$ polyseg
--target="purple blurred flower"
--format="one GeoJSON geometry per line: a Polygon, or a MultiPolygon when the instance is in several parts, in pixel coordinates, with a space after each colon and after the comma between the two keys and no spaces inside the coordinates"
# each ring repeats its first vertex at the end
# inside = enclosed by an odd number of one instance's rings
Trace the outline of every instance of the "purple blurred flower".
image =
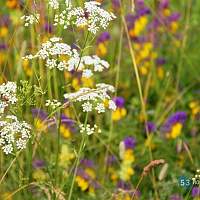
{"type": "Polygon", "coordinates": [[[160,9],[165,9],[169,7],[169,0],[161,0],[159,6],[160,9]]]}
{"type": "Polygon", "coordinates": [[[0,52],[1,50],[5,50],[9,47],[4,43],[0,43],[0,52]]]}
{"type": "Polygon", "coordinates": [[[112,4],[114,9],[119,9],[120,7],[120,0],[112,0],[112,4]]]}
{"type": "Polygon", "coordinates": [[[113,99],[114,103],[115,101],[116,106],[120,108],[124,107],[125,101],[123,97],[116,97],[114,98],[113,99]]]}
{"type": "Polygon", "coordinates": [[[192,195],[193,199],[195,197],[200,197],[200,188],[198,187],[193,187],[192,190],[192,195]]]}
{"type": "Polygon", "coordinates": [[[131,137],[126,137],[124,140],[124,144],[126,149],[133,149],[135,147],[136,143],[136,142],[135,138],[131,137]]]}
{"type": "Polygon", "coordinates": [[[83,165],[83,167],[92,167],[90,168],[94,167],[94,164],[92,160],[87,159],[83,159],[80,161],[80,165],[83,165]]]}
{"type": "Polygon", "coordinates": [[[124,181],[120,180],[119,182],[118,180],[117,187],[124,190],[130,190],[131,189],[131,185],[128,183],[124,181]]]}
{"type": "Polygon", "coordinates": [[[177,21],[179,20],[181,15],[180,14],[180,13],[175,12],[177,13],[172,13],[168,18],[169,23],[170,22],[177,21]]]}
{"type": "Polygon", "coordinates": [[[170,196],[170,200],[183,200],[181,196],[177,194],[174,194],[170,196]]]}
{"type": "Polygon", "coordinates": [[[102,34],[98,37],[97,41],[97,44],[107,41],[111,38],[110,35],[110,33],[108,32],[105,32],[101,33],[102,34]]]}
{"type": "Polygon", "coordinates": [[[167,120],[163,127],[161,127],[161,131],[165,132],[169,132],[174,124],[179,123],[184,124],[185,120],[186,122],[187,116],[186,112],[179,111],[181,112],[177,112],[170,116],[167,120]]]}
{"type": "Polygon", "coordinates": [[[52,33],[53,29],[53,25],[49,23],[45,23],[44,28],[45,32],[50,33],[52,33]]]}
{"type": "Polygon", "coordinates": [[[41,118],[39,119],[44,120],[48,118],[48,114],[44,111],[40,109],[35,108],[33,109],[32,110],[32,114],[34,118],[41,118]]]}
{"type": "Polygon", "coordinates": [[[107,162],[108,167],[109,166],[116,162],[116,157],[114,155],[110,155],[109,157],[108,155],[107,162]]]}
{"type": "Polygon", "coordinates": [[[156,65],[161,66],[159,65],[164,65],[166,62],[167,61],[163,58],[158,58],[156,61],[156,65]]]}
{"type": "Polygon", "coordinates": [[[10,20],[9,15],[2,15],[4,16],[0,16],[0,26],[9,26],[10,22],[10,20]]]}
{"type": "Polygon", "coordinates": [[[44,160],[38,159],[34,159],[32,163],[32,166],[35,168],[42,168],[46,165],[45,164],[44,160]]]}
{"type": "Polygon", "coordinates": [[[148,123],[147,121],[146,128],[147,128],[149,133],[151,133],[155,132],[156,128],[156,127],[155,123],[149,121],[148,123]]]}

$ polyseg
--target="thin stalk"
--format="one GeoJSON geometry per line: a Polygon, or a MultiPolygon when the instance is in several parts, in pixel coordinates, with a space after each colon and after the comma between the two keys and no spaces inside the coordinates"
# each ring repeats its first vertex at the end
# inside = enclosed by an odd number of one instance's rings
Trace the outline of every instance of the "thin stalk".
{"type": "MultiPolygon", "coordinates": [[[[145,126],[147,138],[149,138],[149,133],[148,129],[146,125],[147,125],[147,118],[146,107],[143,96],[142,88],[139,74],[137,65],[136,63],[134,51],[132,46],[128,30],[128,28],[122,11],[122,15],[121,15],[125,30],[128,41],[129,48],[131,56],[134,69],[134,71],[136,78],[137,85],[140,99],[141,105],[142,113],[144,117],[145,126]]],[[[155,193],[155,196],[156,200],[159,199],[156,183],[155,174],[153,168],[152,170],[153,179],[152,181],[155,193]]],[[[149,150],[149,155],[151,162],[153,159],[152,151],[150,146],[150,144],[148,148],[149,150]]]]}
{"type": "Polygon", "coordinates": [[[58,112],[57,127],[57,145],[56,160],[56,174],[55,179],[56,179],[55,181],[56,185],[59,179],[58,172],[58,163],[59,159],[60,145],[60,139],[61,135],[60,132],[61,118],[61,110],[60,108],[58,112]]]}
{"type": "MultiPolygon", "coordinates": [[[[81,154],[83,150],[85,142],[85,134],[87,133],[83,133],[80,146],[79,149],[76,161],[75,168],[73,176],[71,185],[69,193],[68,200],[71,200],[74,186],[76,174],[77,174],[78,167],[80,160],[81,154]]],[[[88,119],[88,114],[87,112],[85,119],[84,127],[86,128],[88,119]]]]}

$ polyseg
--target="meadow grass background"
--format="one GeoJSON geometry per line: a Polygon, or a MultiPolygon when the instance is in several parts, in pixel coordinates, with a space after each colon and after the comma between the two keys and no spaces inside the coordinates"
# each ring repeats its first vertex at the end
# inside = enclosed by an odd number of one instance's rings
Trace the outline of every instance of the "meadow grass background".
{"type": "MultiPolygon", "coordinates": [[[[131,8],[134,1],[121,1],[120,7],[115,7],[115,1],[102,0],[102,8],[113,12],[117,18],[111,22],[107,30],[100,29],[96,35],[88,34],[87,28],[78,28],[71,26],[65,30],[60,26],[56,28],[52,26],[55,11],[47,6],[48,2],[39,0],[33,1],[1,0],[0,5],[0,82],[15,81],[18,85],[18,103],[10,112],[32,125],[32,136],[25,150],[8,155],[0,151],[0,199],[28,200],[63,199],[85,200],[94,199],[104,200],[111,199],[121,200],[138,199],[148,200],[153,199],[159,200],[200,199],[200,190],[197,185],[191,185],[187,188],[180,186],[179,177],[184,176],[191,180],[200,166],[200,156],[199,152],[200,138],[199,132],[200,98],[200,69],[199,65],[200,41],[199,33],[200,9],[200,0],[171,0],[168,7],[171,13],[178,12],[181,17],[175,22],[179,25],[175,33],[164,24],[160,24],[161,30],[153,29],[155,43],[150,51],[155,52],[159,57],[148,59],[149,68],[146,73],[141,73],[137,60],[138,52],[142,51],[142,45],[138,47],[137,38],[132,38],[130,31],[135,26],[127,27],[128,23],[126,16],[130,14],[137,16],[140,9],[136,0],[134,12],[131,8]],[[110,68],[100,74],[95,74],[91,80],[82,80],[79,73],[72,73],[46,68],[41,60],[37,59],[26,62],[21,58],[30,53],[35,53],[40,47],[42,43],[53,36],[62,37],[64,43],[76,45],[84,55],[95,54],[109,62],[110,68]],[[52,110],[46,107],[45,103],[47,99],[56,99],[63,103],[65,102],[63,95],[68,92],[73,92],[84,86],[91,86],[99,81],[113,85],[116,89],[114,97],[122,97],[125,102],[122,107],[124,114],[109,111],[100,115],[94,112],[87,114],[82,112],[80,105],[72,104],[66,108],[52,110]],[[187,117],[176,137],[170,139],[166,138],[162,128],[171,115],[180,111],[186,112],[187,117]],[[77,123],[79,119],[83,124],[86,118],[88,123],[98,125],[101,129],[101,133],[95,133],[90,136],[80,134],[77,123]],[[32,14],[37,11],[42,15],[39,23],[26,28],[20,18],[25,14],[32,14]],[[120,157],[119,152],[123,151],[119,147],[128,136],[135,142],[126,158],[120,157]],[[151,167],[146,176],[142,175],[144,168],[153,160],[164,159],[169,167],[164,171],[163,165],[151,167]],[[55,118],[55,125],[48,129],[40,116],[41,112],[45,112],[46,116],[55,118]],[[91,177],[83,182],[84,178],[80,180],[75,173],[77,168],[84,168],[91,177]],[[76,122],[73,126],[73,130],[65,124],[63,129],[61,118],[62,113],[76,122]],[[163,75],[159,77],[156,64],[156,58],[162,58],[166,61],[161,67],[163,75]],[[99,46],[98,39],[105,30],[110,35],[108,40],[102,42],[104,47],[99,46]],[[148,122],[152,122],[156,127],[151,133],[144,127],[148,122]],[[88,159],[94,162],[94,166],[85,165],[78,161],[88,159]],[[51,25],[52,31],[48,32],[44,27],[47,23],[51,25]],[[112,156],[116,157],[111,165],[106,161],[112,156]],[[130,161],[128,167],[123,165],[126,159],[130,161]],[[98,187],[92,186],[91,181],[95,180],[98,187]],[[38,109],[38,113],[34,116],[33,109],[38,109]],[[132,169],[127,179],[123,177],[132,169]],[[160,181],[159,176],[161,171],[164,174],[160,181]],[[79,150],[84,137],[84,143],[80,152],[79,150]],[[141,193],[136,197],[135,189],[141,193]],[[195,101],[195,106],[190,105],[195,101]]],[[[148,26],[155,17],[161,20],[160,15],[159,0],[147,0],[143,2],[151,13],[144,16],[149,20],[137,37],[147,37],[150,43],[148,26]]],[[[84,0],[71,1],[77,6],[83,6],[84,0]]]]}

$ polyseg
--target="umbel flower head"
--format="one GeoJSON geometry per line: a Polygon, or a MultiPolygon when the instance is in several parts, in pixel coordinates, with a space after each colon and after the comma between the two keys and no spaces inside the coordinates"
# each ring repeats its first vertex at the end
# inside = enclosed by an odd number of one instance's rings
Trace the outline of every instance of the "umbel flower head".
{"type": "Polygon", "coordinates": [[[108,107],[108,109],[115,110],[116,108],[116,106],[113,100],[112,101],[109,95],[110,92],[114,92],[114,87],[110,85],[102,83],[100,83],[95,86],[97,87],[92,89],[90,88],[82,88],[78,91],[73,93],[68,93],[63,96],[70,102],[83,102],[82,106],[83,110],[83,112],[92,112],[90,111],[95,110],[99,113],[101,113],[105,112],[105,108],[108,107]],[[109,102],[107,106],[105,102],[109,102]]]}
{"type": "Polygon", "coordinates": [[[69,45],[62,42],[61,43],[61,38],[56,37],[52,37],[46,42],[42,44],[41,48],[35,55],[31,55],[31,54],[24,57],[22,58],[26,60],[31,60],[35,58],[39,58],[43,60],[45,60],[45,65],[50,69],[56,68],[61,71],[65,70],[70,71],[82,71],[82,76],[88,78],[92,76],[94,71],[95,72],[101,72],[105,69],[109,69],[109,63],[104,60],[101,60],[98,56],[94,55],[90,56],[80,56],[78,51],[69,45]]]}
{"type": "Polygon", "coordinates": [[[0,137],[0,146],[5,154],[9,154],[13,152],[15,149],[15,151],[20,150],[25,148],[27,142],[30,137],[30,131],[31,127],[24,121],[20,122],[15,115],[5,115],[5,108],[16,103],[17,99],[16,95],[17,85],[13,82],[8,82],[1,85],[0,86],[0,137]]]}
{"type": "Polygon", "coordinates": [[[20,150],[25,148],[27,142],[30,137],[30,131],[31,127],[25,122],[19,122],[16,116],[11,115],[7,115],[3,121],[0,121],[0,145],[5,154],[9,154],[13,152],[15,150],[20,150]]]}
{"type": "Polygon", "coordinates": [[[4,83],[1,85],[0,86],[0,114],[4,113],[5,108],[10,104],[15,104],[17,101],[16,95],[16,91],[17,87],[15,83],[11,82],[6,82],[8,83],[4,83]]]}
{"type": "Polygon", "coordinates": [[[55,15],[54,24],[55,26],[60,25],[62,25],[66,30],[70,24],[74,25],[78,27],[87,27],[88,31],[92,33],[92,34],[96,34],[99,29],[101,28],[106,29],[109,24],[109,22],[116,18],[114,14],[110,12],[105,11],[104,9],[100,8],[100,3],[96,1],[90,1],[84,3],[84,7],[73,7],[68,1],[66,4],[66,8],[60,13],[55,15]]]}

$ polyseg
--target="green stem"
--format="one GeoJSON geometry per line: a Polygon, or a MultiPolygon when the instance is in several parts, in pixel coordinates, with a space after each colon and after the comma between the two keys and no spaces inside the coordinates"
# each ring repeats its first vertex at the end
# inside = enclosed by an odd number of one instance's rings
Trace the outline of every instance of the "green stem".
{"type": "MultiPolygon", "coordinates": [[[[76,174],[77,174],[78,167],[80,160],[81,154],[83,150],[85,142],[85,134],[87,133],[81,133],[83,134],[82,137],[81,143],[79,148],[78,155],[76,161],[75,168],[72,181],[70,190],[68,198],[68,200],[71,200],[74,186],[76,174]]],[[[88,126],[87,125],[88,118],[88,114],[87,112],[85,119],[84,127],[88,126]]]]}

